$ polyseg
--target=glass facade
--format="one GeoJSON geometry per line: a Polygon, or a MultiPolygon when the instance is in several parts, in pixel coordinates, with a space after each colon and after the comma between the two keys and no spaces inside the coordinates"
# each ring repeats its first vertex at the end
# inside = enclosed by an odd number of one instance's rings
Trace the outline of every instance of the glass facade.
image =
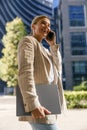
{"type": "MultiPolygon", "coordinates": [[[[85,30],[80,32],[79,32],[77,28],[77,31],[73,32],[71,30],[70,34],[70,38],[71,52],[72,55],[75,56],[84,55],[82,56],[87,55],[87,34],[85,30]]],[[[82,5],[72,5],[72,6],[70,5],[68,9],[69,9],[69,19],[70,27],[78,27],[80,28],[85,26],[85,12],[84,7],[86,6],[82,5]]],[[[76,85],[80,83],[85,80],[87,80],[87,61],[82,61],[78,60],[80,61],[73,61],[72,64],[72,70],[73,80],[73,84],[76,85]]]]}
{"type": "Polygon", "coordinates": [[[86,33],[84,32],[71,32],[70,35],[71,49],[72,56],[73,55],[87,55],[87,46],[86,33]]]}
{"type": "Polygon", "coordinates": [[[84,7],[83,5],[73,5],[75,6],[71,5],[69,7],[69,18],[70,26],[85,26],[85,20],[84,7]]]}
{"type": "Polygon", "coordinates": [[[68,3],[67,0],[60,0],[60,2],[58,10],[59,11],[58,16],[59,20],[58,22],[59,28],[57,29],[61,29],[59,31],[59,36],[61,36],[59,40],[60,40],[61,46],[62,55],[63,61],[63,76],[65,84],[65,88],[68,90],[72,89],[73,91],[73,85],[81,83],[84,80],[82,79],[87,80],[87,57],[86,59],[87,53],[87,4],[86,2],[87,0],[68,0],[68,3]]]}
{"type": "Polygon", "coordinates": [[[74,85],[78,84],[84,80],[87,80],[87,61],[75,61],[73,62],[72,63],[73,78],[73,81],[74,85]]]}

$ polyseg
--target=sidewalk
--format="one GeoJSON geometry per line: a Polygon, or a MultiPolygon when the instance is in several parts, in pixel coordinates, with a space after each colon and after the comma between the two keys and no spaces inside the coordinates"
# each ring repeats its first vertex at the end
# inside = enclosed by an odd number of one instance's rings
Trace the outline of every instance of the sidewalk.
{"type": "MultiPolygon", "coordinates": [[[[22,122],[18,121],[18,118],[16,116],[16,107],[15,103],[16,103],[14,95],[13,97],[9,96],[11,97],[7,96],[0,96],[0,130],[32,130],[29,124],[27,123],[29,122],[22,122]]],[[[65,116],[61,116],[61,118],[59,115],[58,124],[59,130],[87,130],[87,109],[75,109],[73,110],[68,110],[67,114],[65,116]]]]}

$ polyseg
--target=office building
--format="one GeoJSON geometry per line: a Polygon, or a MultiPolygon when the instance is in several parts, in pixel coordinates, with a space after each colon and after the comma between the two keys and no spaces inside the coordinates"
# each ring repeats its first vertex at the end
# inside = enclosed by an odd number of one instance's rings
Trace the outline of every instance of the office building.
{"type": "Polygon", "coordinates": [[[59,4],[57,17],[58,21],[57,23],[58,25],[58,29],[57,31],[59,36],[59,40],[61,44],[62,48],[63,64],[63,81],[65,85],[65,89],[73,89],[73,86],[78,84],[82,82],[83,81],[87,80],[87,0],[60,0],[59,4]]]}

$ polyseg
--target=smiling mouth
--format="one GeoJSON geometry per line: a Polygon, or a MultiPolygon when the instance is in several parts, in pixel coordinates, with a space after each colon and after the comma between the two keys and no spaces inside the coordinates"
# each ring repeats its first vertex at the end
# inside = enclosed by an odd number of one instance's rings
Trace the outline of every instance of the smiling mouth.
{"type": "Polygon", "coordinates": [[[47,34],[47,30],[42,29],[43,32],[47,34]]]}
{"type": "Polygon", "coordinates": [[[47,35],[47,31],[43,31],[45,35],[47,35]]]}

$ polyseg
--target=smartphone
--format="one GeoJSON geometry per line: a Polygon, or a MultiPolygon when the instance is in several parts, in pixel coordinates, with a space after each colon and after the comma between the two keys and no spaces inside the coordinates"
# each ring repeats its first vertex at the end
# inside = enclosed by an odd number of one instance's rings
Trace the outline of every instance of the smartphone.
{"type": "Polygon", "coordinates": [[[46,38],[47,40],[52,41],[55,35],[55,32],[51,31],[47,34],[46,38]]]}

